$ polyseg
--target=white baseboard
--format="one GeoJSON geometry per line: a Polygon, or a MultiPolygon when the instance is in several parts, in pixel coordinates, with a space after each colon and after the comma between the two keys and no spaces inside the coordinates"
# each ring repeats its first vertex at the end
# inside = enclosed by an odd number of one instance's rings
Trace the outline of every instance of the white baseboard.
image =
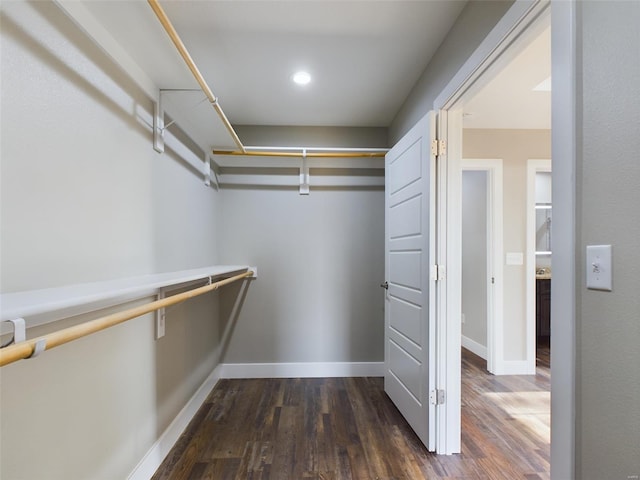
{"type": "Polygon", "coordinates": [[[461,341],[463,347],[484,359],[487,360],[487,347],[463,335],[461,341]]]}
{"type": "Polygon", "coordinates": [[[153,445],[127,478],[130,480],[147,480],[151,478],[175,444],[206,399],[220,378],[220,365],[212,371],[185,406],[153,445]]]}
{"type": "Polygon", "coordinates": [[[375,377],[384,375],[384,362],[365,362],[359,363],[339,362],[313,363],[283,363],[239,364],[221,364],[221,378],[305,378],[328,377],[375,377]]]}
{"type": "Polygon", "coordinates": [[[501,365],[498,365],[494,374],[497,375],[536,375],[535,363],[532,367],[529,362],[525,360],[514,360],[510,361],[504,360],[501,365]]]}

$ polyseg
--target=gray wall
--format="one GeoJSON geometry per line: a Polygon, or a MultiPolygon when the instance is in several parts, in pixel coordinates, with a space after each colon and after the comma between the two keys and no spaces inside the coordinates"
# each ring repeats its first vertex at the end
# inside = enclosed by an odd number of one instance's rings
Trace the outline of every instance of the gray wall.
{"type": "MultiPolygon", "coordinates": [[[[222,191],[224,229],[221,233],[221,258],[224,263],[246,262],[259,268],[259,278],[251,285],[233,329],[223,363],[323,362],[381,362],[384,358],[383,329],[384,325],[383,304],[384,296],[379,284],[384,281],[384,191],[380,189],[316,189],[312,188],[309,196],[301,196],[296,189],[270,188],[229,188],[222,191]]],[[[302,141],[331,146],[336,139],[336,129],[314,128],[298,129],[300,137],[291,137],[290,127],[252,127],[243,129],[243,140],[248,144],[285,145],[302,141]]],[[[386,129],[345,129],[338,140],[344,147],[385,145],[386,129]]],[[[222,293],[225,307],[234,301],[232,290],[222,293]]]]}
{"type": "MultiPolygon", "coordinates": [[[[50,2],[2,2],[1,115],[1,279],[3,292],[50,287],[217,264],[217,240],[221,195],[204,186],[200,175],[171,153],[160,155],[153,151],[151,129],[144,121],[152,112],[152,103],[50,2]]],[[[121,479],[127,476],[216,365],[218,344],[217,296],[211,295],[168,309],[166,337],[154,342],[153,316],[147,316],[44,353],[41,358],[18,362],[2,368],[0,391],[1,478],[6,479],[121,479]]],[[[29,330],[30,337],[89,318],[84,316],[29,330]]]]}
{"type": "Polygon", "coordinates": [[[448,83],[513,3],[511,0],[472,0],[467,4],[414,87],[391,124],[389,134],[390,145],[394,144],[421,118],[429,111],[433,109],[433,104],[436,98],[448,83]]]}
{"type": "Polygon", "coordinates": [[[462,178],[462,312],[465,316],[465,322],[462,326],[462,335],[484,347],[487,346],[487,200],[487,171],[463,171],[462,178]]]}
{"type": "Polygon", "coordinates": [[[388,129],[380,127],[337,127],[289,126],[285,127],[279,126],[238,125],[234,128],[247,146],[266,146],[270,145],[300,147],[334,147],[357,148],[388,148],[388,129]]]}
{"type": "Polygon", "coordinates": [[[578,80],[582,90],[578,103],[579,120],[577,198],[577,299],[577,478],[586,480],[608,478],[628,478],[632,475],[640,475],[640,367],[640,256],[638,249],[640,234],[640,75],[640,2],[579,2],[578,34],[580,42],[578,80]],[[613,244],[613,292],[592,291],[585,288],[585,246],[595,244],[613,244]]]}

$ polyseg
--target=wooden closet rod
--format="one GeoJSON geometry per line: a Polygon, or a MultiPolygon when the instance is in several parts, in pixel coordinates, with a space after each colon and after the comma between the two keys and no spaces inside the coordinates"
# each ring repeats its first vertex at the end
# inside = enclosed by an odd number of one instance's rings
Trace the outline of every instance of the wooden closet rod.
{"type": "Polygon", "coordinates": [[[34,353],[38,344],[42,345],[44,341],[44,346],[38,354],[45,350],[49,350],[56,347],[122,323],[145,314],[150,313],[165,307],[176,304],[217,289],[223,286],[239,280],[253,276],[252,270],[210,284],[126,310],[105,316],[91,321],[53,332],[43,336],[17,343],[0,349],[0,367],[22,359],[30,358],[34,353]]]}
{"type": "MultiPolygon", "coordinates": [[[[304,156],[303,152],[279,151],[251,151],[249,150],[241,151],[213,150],[212,153],[216,155],[243,156],[283,157],[292,157],[301,158],[304,156]]],[[[341,153],[337,152],[306,152],[306,158],[376,158],[385,157],[385,152],[345,152],[341,153]]]]}
{"type": "Polygon", "coordinates": [[[218,98],[214,95],[185,46],[163,9],[157,0],[148,0],[148,2],[185,62],[204,93],[224,124],[240,151],[245,151],[244,147],[233,127],[226,116],[219,103],[218,98]]]}

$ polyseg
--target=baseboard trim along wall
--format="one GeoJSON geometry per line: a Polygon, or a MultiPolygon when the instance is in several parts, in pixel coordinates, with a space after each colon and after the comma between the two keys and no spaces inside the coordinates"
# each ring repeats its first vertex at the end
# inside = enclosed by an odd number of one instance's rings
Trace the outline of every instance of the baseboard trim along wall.
{"type": "Polygon", "coordinates": [[[217,366],[205,380],[188,402],[154,444],[128,477],[128,480],[147,480],[151,478],[180,437],[199,409],[204,403],[211,391],[215,386],[220,378],[220,366],[217,366]]]}
{"type": "Polygon", "coordinates": [[[487,347],[463,335],[461,338],[462,342],[462,346],[468,350],[481,357],[482,359],[487,360],[487,347]]]}
{"type": "Polygon", "coordinates": [[[202,384],[169,426],[162,434],[130,474],[127,480],[147,480],[151,478],[175,444],[217,383],[222,378],[303,378],[326,377],[366,377],[371,376],[378,377],[384,375],[384,362],[374,362],[352,363],[346,362],[331,362],[327,363],[278,363],[256,364],[219,364],[202,384]]]}
{"type": "Polygon", "coordinates": [[[384,362],[364,362],[360,363],[340,362],[312,362],[310,363],[273,363],[231,364],[221,364],[221,378],[303,378],[326,377],[375,377],[384,375],[384,362]]]}
{"type": "Polygon", "coordinates": [[[535,375],[535,364],[532,369],[529,361],[523,360],[513,360],[511,361],[505,360],[498,367],[494,373],[496,375],[535,375]]]}

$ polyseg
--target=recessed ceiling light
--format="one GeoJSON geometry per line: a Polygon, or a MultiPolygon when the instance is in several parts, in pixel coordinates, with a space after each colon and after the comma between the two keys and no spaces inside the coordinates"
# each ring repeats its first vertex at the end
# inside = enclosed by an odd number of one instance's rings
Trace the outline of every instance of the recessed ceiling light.
{"type": "Polygon", "coordinates": [[[296,84],[301,85],[307,85],[311,80],[311,76],[308,72],[304,71],[299,71],[295,73],[294,73],[292,77],[292,79],[296,84]]]}

